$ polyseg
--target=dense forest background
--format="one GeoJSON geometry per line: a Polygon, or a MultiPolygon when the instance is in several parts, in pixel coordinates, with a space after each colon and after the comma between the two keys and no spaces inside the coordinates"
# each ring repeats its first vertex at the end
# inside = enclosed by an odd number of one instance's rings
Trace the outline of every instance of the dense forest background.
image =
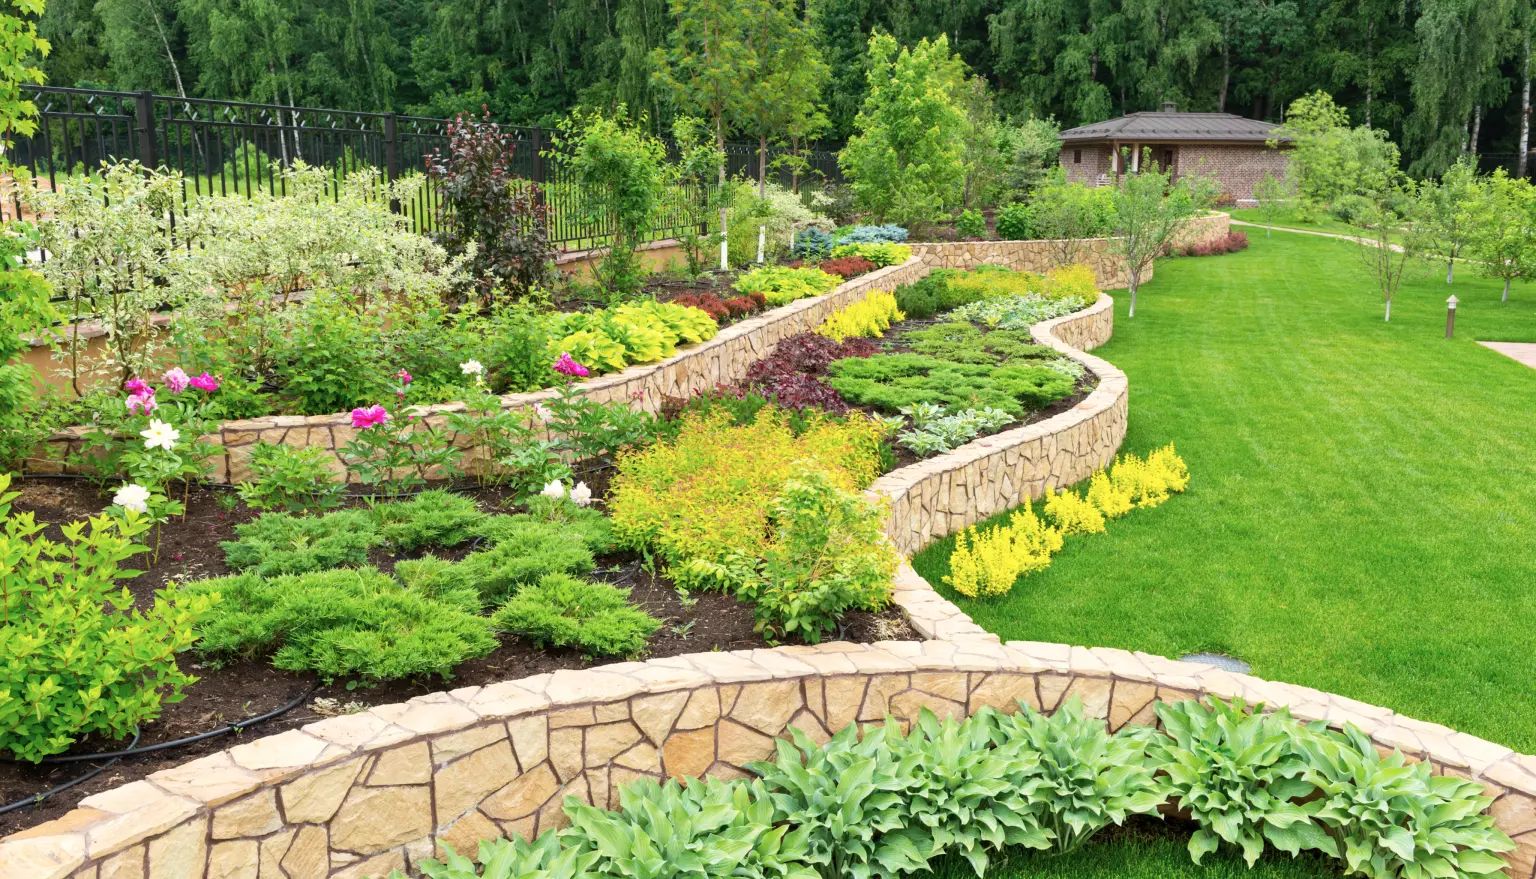
{"type": "MultiPolygon", "coordinates": [[[[888,31],[904,44],[945,33],[969,66],[991,84],[1000,110],[1017,118],[1049,116],[1065,128],[1175,101],[1185,110],[1222,110],[1275,121],[1292,100],[1319,88],[1334,95],[1357,123],[1385,129],[1423,171],[1434,171],[1468,149],[1513,167],[1529,96],[1531,4],[1506,0],[804,0],[793,12],[809,22],[831,74],[824,96],[830,141],[846,138],[865,93],[864,58],[870,31],[888,31]]],[[[576,106],[645,108],[658,128],[670,120],[669,92],[652,79],[653,49],[665,44],[676,20],[665,0],[51,0],[39,27],[55,48],[44,64],[49,84],[138,90],[235,100],[445,116],[486,106],[501,122],[552,124],[576,106]]]]}

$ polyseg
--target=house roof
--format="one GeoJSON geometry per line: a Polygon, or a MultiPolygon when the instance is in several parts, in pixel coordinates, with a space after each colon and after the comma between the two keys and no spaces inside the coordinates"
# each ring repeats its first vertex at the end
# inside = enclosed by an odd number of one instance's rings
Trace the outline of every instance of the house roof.
{"type": "Polygon", "coordinates": [[[1262,143],[1272,138],[1289,142],[1290,136],[1281,132],[1278,125],[1226,113],[1164,111],[1140,112],[1063,131],[1059,136],[1063,142],[1118,141],[1216,141],[1262,143]]]}

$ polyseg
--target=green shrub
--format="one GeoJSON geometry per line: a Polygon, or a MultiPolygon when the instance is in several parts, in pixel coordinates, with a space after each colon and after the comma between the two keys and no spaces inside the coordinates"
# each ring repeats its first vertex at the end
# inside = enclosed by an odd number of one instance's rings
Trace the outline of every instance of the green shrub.
{"type": "MultiPolygon", "coordinates": [[[[479,845],[478,859],[481,868],[468,858],[457,853],[449,843],[441,843],[446,855],[442,861],[424,858],[415,865],[427,879],[492,879],[595,879],[596,875],[589,870],[598,856],[596,852],[562,847],[560,834],[544,833],[531,843],[516,834],[503,838],[482,840],[479,845]]],[[[390,879],[407,879],[397,870],[390,873],[390,879]]]]}
{"type": "Polygon", "coordinates": [[[517,592],[519,588],[554,573],[581,574],[592,571],[595,565],[593,553],[580,533],[566,529],[554,523],[508,517],[514,520],[498,526],[492,548],[472,553],[457,565],[465,582],[474,585],[487,600],[494,602],[503,600],[517,592]]]}
{"type": "Polygon", "coordinates": [[[985,220],[981,213],[968,209],[961,212],[956,219],[955,224],[956,231],[963,237],[974,238],[985,238],[987,234],[987,228],[985,220]]]}
{"type": "Polygon", "coordinates": [[[133,611],[133,595],[116,584],[140,573],[120,566],[146,549],[134,541],[149,528],[152,522],[129,511],[122,519],[99,517],[62,526],[63,544],[39,537],[45,526],[37,524],[32,513],[11,514],[10,475],[0,474],[0,657],[0,747],[18,759],[33,762],[67,750],[80,736],[99,735],[108,740],[126,739],[139,725],[157,719],[163,704],[181,701],[184,687],[197,680],[179,669],[175,655],[195,641],[194,629],[216,603],[216,596],[190,594],[170,587],[157,591],[152,609],[133,611]]]}
{"type": "Polygon", "coordinates": [[[915,352],[958,363],[994,365],[1007,361],[1024,360],[1051,361],[1061,356],[1053,349],[1035,344],[1027,330],[1002,330],[984,331],[969,322],[946,322],[929,327],[904,331],[900,340],[915,352]]]}
{"type": "Polygon", "coordinates": [[[377,504],[373,509],[379,534],[398,551],[412,552],[428,546],[454,547],[465,542],[475,535],[475,529],[486,517],[478,508],[472,498],[441,490],[428,490],[409,500],[377,504]]]}
{"type": "Polygon", "coordinates": [[[661,622],[631,604],[628,590],[604,583],[596,583],[561,574],[549,574],[521,590],[491,617],[496,629],[522,638],[542,647],[575,647],[589,656],[634,656],[644,649],[650,636],[660,628],[661,622]]]}
{"type": "Polygon", "coordinates": [[[1293,721],[1285,707],[1273,714],[1249,713],[1241,699],[1229,703],[1213,698],[1208,705],[1193,701],[1156,704],[1155,711],[1167,734],[1153,739],[1150,752],[1165,775],[1164,792],[1189,811],[1199,826],[1187,846],[1196,864],[1223,841],[1240,846],[1250,868],[1262,854],[1266,843],[1293,855],[1306,848],[1334,853],[1334,842],[1296,801],[1310,796],[1318,789],[1310,779],[1308,742],[1315,730],[1293,721]]]}
{"type": "Polygon", "coordinates": [[[432,600],[445,602],[464,609],[478,611],[482,605],[482,597],[478,588],[469,581],[458,564],[430,555],[426,555],[418,559],[402,560],[396,562],[393,573],[407,589],[419,593],[432,600]]]}
{"type": "Polygon", "coordinates": [[[1516,848],[1486,812],[1492,802],[1481,783],[1456,777],[1432,775],[1428,761],[1409,764],[1398,750],[1383,756],[1367,736],[1351,724],[1341,733],[1328,732],[1309,741],[1310,765],[1306,778],[1317,787],[1318,796],[1302,806],[1329,835],[1336,847],[1324,850],[1344,861],[1348,873],[1380,879],[1415,876],[1471,877],[1500,875],[1507,863],[1498,854],[1516,848]]]}
{"type": "MultiPolygon", "coordinates": [[[[553,523],[568,532],[578,534],[593,553],[599,555],[610,553],[615,549],[611,520],[596,509],[577,505],[567,497],[554,498],[540,495],[528,500],[526,516],[534,521],[553,523]]],[[[494,529],[488,526],[479,532],[495,542],[494,529]]]]}
{"type": "Polygon", "coordinates": [[[949,269],[938,269],[916,282],[898,287],[895,292],[898,306],[909,319],[924,319],[974,301],[978,298],[974,290],[953,288],[949,282],[961,272],[949,269]]]}
{"type": "Polygon", "coordinates": [[[1031,220],[1027,204],[1013,203],[1004,207],[998,212],[995,222],[998,238],[1005,241],[1028,240],[1033,237],[1031,220]]]}
{"type": "Polygon", "coordinates": [[[861,257],[870,261],[878,267],[883,267],[900,264],[911,258],[912,250],[910,246],[893,243],[851,243],[839,245],[832,250],[832,259],[852,257],[861,257]]]}
{"type": "Polygon", "coordinates": [[[381,542],[372,514],[365,510],[346,510],[318,517],[296,516],[284,513],[266,513],[250,523],[236,526],[237,541],[222,542],[228,568],[237,571],[249,571],[267,577],[365,565],[369,550],[381,542]]]}
{"type": "Polygon", "coordinates": [[[982,715],[999,746],[1012,742],[1039,756],[1022,785],[1030,790],[1028,811],[1051,833],[1056,851],[1074,852],[1110,822],[1119,825],[1130,815],[1154,814],[1165,798],[1154,776],[1158,767],[1148,759],[1147,750],[1153,730],[1143,727],[1128,726],[1110,736],[1103,720],[1084,716],[1080,697],[1072,696],[1049,718],[1022,704],[1019,714],[1009,715],[989,711],[982,715]]]}
{"type": "Polygon", "coordinates": [[[902,353],[839,360],[830,364],[828,383],[853,405],[866,405],[894,415],[905,407],[929,403],[952,409],[995,407],[1019,418],[1071,393],[1076,379],[1054,369],[1025,362],[994,366],[954,363],[924,354],[902,353]]]}
{"type": "Polygon", "coordinates": [[[817,268],[791,268],[776,266],[764,266],[753,270],[737,278],[733,285],[736,290],[744,294],[761,294],[769,306],[780,306],[802,298],[821,295],[829,292],[840,283],[840,279],[817,268]]]}
{"type": "Polygon", "coordinates": [[[389,391],[385,371],[379,368],[376,351],[383,345],[379,322],[327,297],[319,297],[303,304],[282,333],[275,336],[272,354],[275,377],[297,412],[304,415],[331,414],[375,403],[389,391]]]}
{"type": "Polygon", "coordinates": [[[250,573],[201,581],[186,588],[191,595],[221,595],[219,607],[201,626],[199,649],[212,657],[254,657],[272,652],[272,665],[288,671],[313,671],[326,679],[351,678],[374,682],[431,674],[447,677],[462,662],[488,654],[497,647],[488,620],[477,615],[478,606],[433,599],[423,592],[409,589],[374,568],[362,568],[266,578],[250,573]]]}
{"type": "Polygon", "coordinates": [[[328,450],[318,447],[295,447],[284,444],[257,443],[251,450],[250,467],[254,481],[240,483],[238,490],[241,500],[251,507],[262,510],[280,510],[288,512],[316,512],[338,506],[346,493],[346,483],[338,478],[332,467],[335,459],[328,450]]]}

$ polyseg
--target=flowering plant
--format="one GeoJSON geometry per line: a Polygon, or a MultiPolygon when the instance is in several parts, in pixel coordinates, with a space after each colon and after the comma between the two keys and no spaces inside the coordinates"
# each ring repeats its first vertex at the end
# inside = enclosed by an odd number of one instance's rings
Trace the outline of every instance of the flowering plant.
{"type": "Polygon", "coordinates": [[[481,485],[507,485],[520,495],[532,491],[539,486],[568,477],[571,471],[558,454],[555,443],[545,438],[539,427],[548,414],[547,408],[537,402],[528,413],[503,408],[501,397],[491,392],[485,381],[483,367],[476,359],[460,364],[461,373],[474,378],[473,391],[464,396],[465,411],[448,415],[448,425],[455,433],[456,444],[466,447],[475,460],[473,471],[481,485]]]}
{"type": "Polygon", "coordinates": [[[463,473],[457,464],[463,452],[453,442],[445,423],[436,423],[407,404],[412,376],[403,368],[395,374],[395,405],[393,409],[383,403],[353,409],[350,420],[357,435],[340,449],[344,461],[363,483],[372,487],[374,493],[395,496],[425,484],[429,476],[451,478],[463,473]]]}
{"type": "Polygon", "coordinates": [[[590,375],[589,369],[573,359],[569,352],[562,352],[553,366],[554,371],[567,376],[584,378],[590,375]]]}

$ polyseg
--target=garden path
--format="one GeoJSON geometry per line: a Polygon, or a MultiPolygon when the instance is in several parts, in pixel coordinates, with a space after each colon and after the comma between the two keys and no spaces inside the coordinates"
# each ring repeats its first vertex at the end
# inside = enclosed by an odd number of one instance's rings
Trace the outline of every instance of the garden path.
{"type": "Polygon", "coordinates": [[[1536,343],[1506,342],[1479,341],[1478,344],[1509,357],[1531,368],[1536,368],[1536,343]]]}

